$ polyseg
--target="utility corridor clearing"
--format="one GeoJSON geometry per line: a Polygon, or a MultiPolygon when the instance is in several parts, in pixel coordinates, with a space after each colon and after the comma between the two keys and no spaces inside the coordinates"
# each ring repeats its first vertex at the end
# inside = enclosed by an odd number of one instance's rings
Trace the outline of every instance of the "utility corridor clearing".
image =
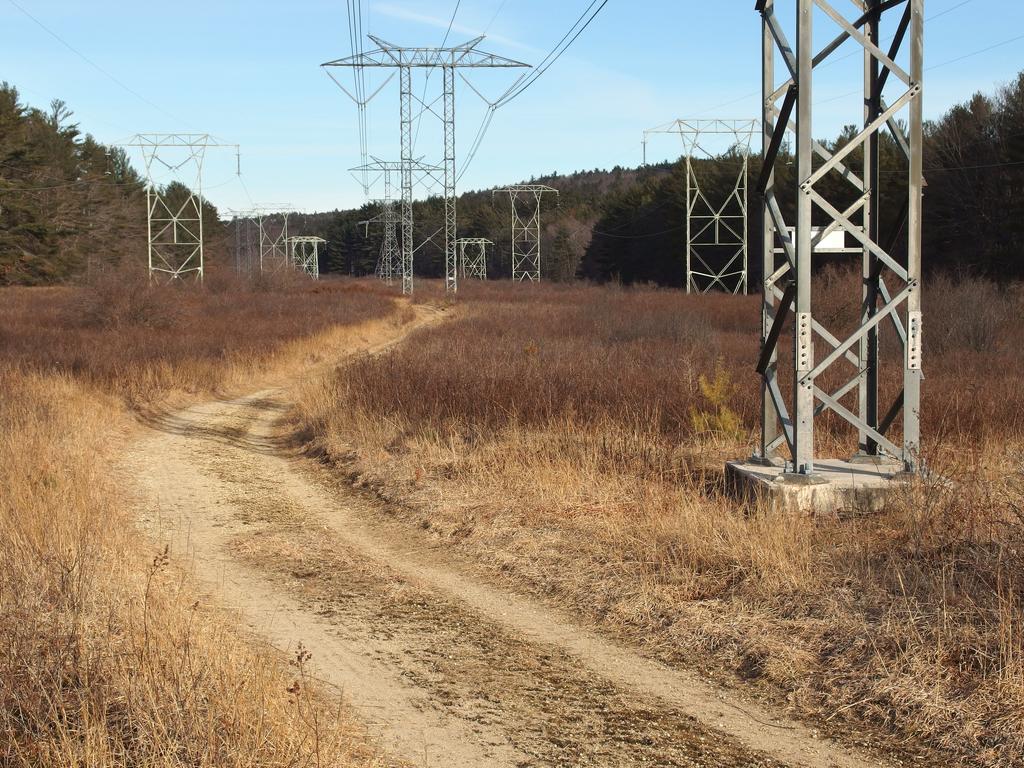
{"type": "MultiPolygon", "coordinates": [[[[160,549],[169,544],[172,561],[193,571],[212,599],[233,610],[255,635],[294,656],[300,644],[311,653],[311,674],[337,687],[385,752],[413,765],[452,768],[539,766],[790,766],[862,768],[881,765],[879,759],[854,753],[761,706],[702,681],[698,676],[663,666],[602,637],[564,615],[492,583],[470,563],[459,559],[428,533],[391,520],[385,505],[346,485],[314,461],[297,454],[281,427],[289,405],[287,383],[228,401],[212,401],[148,419],[119,466],[142,527],[160,549]]],[[[417,320],[383,338],[366,335],[357,349],[339,351],[338,360],[355,353],[384,353],[418,327],[441,320],[440,312],[416,306],[417,320]]],[[[293,372],[294,381],[326,373],[312,368],[293,372]]]]}

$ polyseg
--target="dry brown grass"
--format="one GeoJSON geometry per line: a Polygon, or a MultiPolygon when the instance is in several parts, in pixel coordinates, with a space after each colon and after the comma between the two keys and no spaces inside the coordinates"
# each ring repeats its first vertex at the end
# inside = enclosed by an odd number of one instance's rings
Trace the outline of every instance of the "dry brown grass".
{"type": "Polygon", "coordinates": [[[0,306],[0,349],[6,363],[32,371],[64,373],[108,391],[114,391],[136,406],[176,393],[210,393],[287,362],[306,338],[332,328],[382,317],[393,309],[392,296],[370,281],[286,282],[279,286],[233,282],[226,277],[198,291],[194,285],[149,286],[144,279],[103,276],[87,286],[71,288],[7,288],[0,306]]]}
{"type": "MultiPolygon", "coordinates": [[[[815,521],[734,503],[719,494],[722,461],[751,451],[758,395],[755,377],[757,299],[684,296],[676,292],[587,288],[472,286],[461,294],[461,319],[420,333],[396,353],[345,368],[332,381],[306,387],[296,416],[314,436],[317,447],[372,484],[410,520],[464,546],[511,578],[589,616],[662,658],[748,681],[763,694],[838,731],[888,733],[889,745],[940,750],[962,764],[1013,765],[1024,747],[1024,484],[1017,461],[1024,438],[1022,293],[977,282],[935,282],[928,296],[932,311],[924,422],[929,461],[949,482],[922,483],[872,519],[815,521]],[[699,388],[699,377],[720,362],[737,388],[729,403],[742,418],[749,436],[743,439],[698,430],[708,422],[693,417],[714,408],[699,388]]],[[[830,421],[822,434],[823,451],[852,453],[856,441],[830,421]]],[[[837,273],[826,288],[839,294],[856,278],[837,273]]],[[[836,304],[834,322],[843,322],[846,309],[836,304]]]]}
{"type": "Polygon", "coordinates": [[[232,617],[206,601],[168,553],[156,552],[135,532],[130,510],[110,473],[115,452],[131,423],[123,402],[142,406],[181,392],[211,392],[317,353],[317,345],[331,341],[334,326],[385,316],[393,305],[389,298],[355,286],[304,287],[280,294],[232,290],[209,292],[156,291],[130,297],[105,286],[88,289],[5,289],[0,310],[4,359],[0,370],[0,766],[371,766],[380,764],[350,714],[308,679],[304,653],[288,661],[241,632],[232,617]]]}

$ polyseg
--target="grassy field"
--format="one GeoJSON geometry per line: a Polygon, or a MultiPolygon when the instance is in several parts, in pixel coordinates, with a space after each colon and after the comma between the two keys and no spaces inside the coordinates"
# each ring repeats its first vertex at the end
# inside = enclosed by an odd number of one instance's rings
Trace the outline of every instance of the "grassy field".
{"type": "Polygon", "coordinates": [[[328,329],[382,317],[393,309],[391,301],[373,284],[298,283],[289,275],[252,285],[223,278],[197,292],[190,284],[151,290],[144,281],[104,276],[85,288],[7,288],[0,309],[0,347],[5,365],[43,373],[58,373],[118,394],[134,405],[177,394],[209,393],[244,380],[251,374],[286,362],[285,358],[317,354],[318,342],[303,346],[303,339],[328,329]]]}
{"type": "MultiPolygon", "coordinates": [[[[720,494],[723,460],[750,455],[760,390],[756,377],[758,300],[752,297],[693,297],[661,290],[547,286],[467,286],[460,294],[457,320],[418,333],[394,354],[365,359],[302,391],[295,419],[310,437],[310,449],[331,458],[359,484],[372,486],[403,517],[479,557],[504,577],[580,613],[668,662],[689,665],[730,684],[742,684],[835,732],[885,738],[888,744],[946,755],[950,764],[1013,765],[1024,748],[1024,481],[1019,458],[1024,441],[1024,327],[1024,292],[980,282],[937,279],[927,289],[928,345],[923,421],[926,459],[938,478],[911,488],[878,517],[813,520],[734,503],[720,494]]],[[[833,326],[853,323],[857,314],[836,297],[857,292],[855,275],[837,272],[825,278],[823,305],[833,326]]],[[[821,454],[850,455],[857,442],[834,421],[822,420],[821,454]]],[[[883,390],[894,387],[892,372],[885,372],[883,390]]]]}
{"type": "Polygon", "coordinates": [[[317,361],[353,326],[398,316],[392,298],[357,284],[291,284],[251,288],[223,283],[200,290],[189,287],[159,289],[101,281],[85,288],[3,289],[0,305],[0,725],[0,764],[7,766],[374,766],[379,762],[346,710],[308,679],[304,652],[288,660],[241,633],[232,618],[201,598],[171,553],[153,550],[135,531],[129,508],[110,472],[114,452],[133,425],[129,410],[232,389],[280,370],[317,361]]]}

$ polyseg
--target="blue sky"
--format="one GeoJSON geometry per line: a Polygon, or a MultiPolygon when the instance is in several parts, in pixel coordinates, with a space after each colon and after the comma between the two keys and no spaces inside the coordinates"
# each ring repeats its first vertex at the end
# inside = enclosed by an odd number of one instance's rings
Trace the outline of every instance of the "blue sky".
{"type": "MultiPolygon", "coordinates": [[[[43,107],[52,97],[67,100],[83,128],[108,144],[147,131],[201,131],[241,145],[244,186],[233,177],[236,162],[230,151],[211,152],[203,177],[208,196],[223,209],[286,204],[309,211],[359,205],[364,192],[347,170],[360,162],[355,106],[319,69],[319,63],[350,54],[346,1],[336,0],[246,1],[178,0],[173,4],[101,0],[0,0],[0,29],[4,29],[0,76],[19,87],[26,102],[43,107]],[[86,62],[19,10],[14,1],[99,68],[86,62]]],[[[751,0],[613,0],[558,62],[519,98],[497,111],[481,149],[461,181],[461,189],[481,188],[550,172],[639,164],[642,130],[678,118],[756,118],[759,103],[760,25],[751,0]]],[[[926,0],[926,115],[933,118],[978,90],[990,91],[1024,69],[1024,3],[1014,0],[926,0]]],[[[483,49],[529,63],[539,62],[590,3],[580,0],[461,0],[448,43],[457,43],[487,31],[483,49]]],[[[365,30],[400,45],[441,45],[457,0],[363,0],[365,30]]],[[[859,58],[854,55],[830,67],[816,83],[816,135],[829,136],[858,115],[859,58]]],[[[398,158],[398,80],[388,83],[369,108],[370,152],[385,159],[398,158]]],[[[460,155],[466,152],[485,114],[485,104],[460,80],[458,84],[458,135],[460,155]]],[[[498,96],[515,78],[509,71],[472,71],[468,78],[486,96],[498,96]]],[[[423,118],[416,153],[436,162],[442,147],[435,120],[423,118]]],[[[679,156],[678,138],[662,137],[651,143],[651,160],[679,156]]],[[[441,85],[437,75],[428,86],[428,101],[441,85]]],[[[384,81],[380,73],[370,73],[371,87],[384,81]]],[[[851,7],[850,0],[832,0],[836,8],[851,7]]]]}

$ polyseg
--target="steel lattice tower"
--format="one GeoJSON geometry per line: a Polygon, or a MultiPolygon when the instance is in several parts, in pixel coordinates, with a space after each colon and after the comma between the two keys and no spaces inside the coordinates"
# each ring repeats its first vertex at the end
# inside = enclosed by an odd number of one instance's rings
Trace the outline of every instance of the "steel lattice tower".
{"type": "Polygon", "coordinates": [[[259,237],[260,273],[270,271],[275,272],[291,266],[291,259],[288,246],[289,237],[288,230],[290,210],[283,209],[275,212],[258,208],[255,212],[259,237]]]}
{"type": "Polygon", "coordinates": [[[236,272],[240,274],[251,275],[258,247],[258,230],[255,211],[231,211],[235,233],[234,251],[236,272]]]}
{"type": "Polygon", "coordinates": [[[458,249],[460,274],[463,279],[474,278],[482,280],[487,280],[487,246],[493,246],[493,242],[485,238],[461,238],[456,241],[458,249]],[[469,246],[475,247],[475,252],[466,254],[469,246]]]}
{"type": "Polygon", "coordinates": [[[763,421],[760,459],[769,461],[779,448],[788,447],[790,478],[813,476],[815,465],[815,418],[827,409],[859,431],[859,460],[877,462],[888,456],[900,461],[907,472],[919,469],[922,364],[921,257],[923,166],[923,80],[924,0],[868,0],[856,3],[864,13],[851,20],[825,0],[786,0],[786,11],[795,10],[796,47],[792,46],[776,13],[782,2],[759,0],[756,6],[763,21],[764,167],[757,189],[763,194],[764,220],[762,351],[757,370],[763,377],[763,421]],[[814,140],[814,73],[848,42],[863,53],[863,120],[856,136],[833,152],[814,140]],[[813,277],[814,256],[821,241],[837,230],[854,239],[862,250],[863,289],[855,298],[861,309],[856,329],[832,332],[815,312],[813,277]],[[895,228],[881,232],[879,146],[885,130],[905,161],[906,197],[895,228]],[[893,343],[885,346],[898,354],[888,363],[899,370],[899,394],[881,410],[879,400],[881,354],[879,334],[883,322],[892,326],[893,343]],[[796,190],[782,190],[776,183],[774,167],[789,132],[795,134],[796,190]],[[784,333],[792,333],[793,367],[791,403],[788,408],[780,385],[778,344],[784,333]],[[829,200],[825,179],[845,180],[855,202],[829,200]],[[778,198],[784,193],[795,194],[797,218],[791,234],[778,198]],[[892,42],[886,51],[881,47],[882,21],[892,19],[892,42]],[[829,21],[834,33],[819,43],[815,21],[829,21]],[[902,437],[890,434],[902,415],[902,437]],[[829,222],[816,232],[813,220],[829,222]],[[792,313],[792,331],[784,331],[792,313]],[[782,81],[775,73],[781,63],[782,81]]]}
{"type": "Polygon", "coordinates": [[[296,236],[288,239],[288,245],[292,267],[308,275],[314,280],[319,280],[319,247],[327,242],[324,238],[309,236],[296,236]]]}
{"type": "Polygon", "coordinates": [[[491,193],[508,192],[511,203],[511,227],[512,279],[516,282],[527,280],[538,283],[541,279],[541,204],[544,193],[553,193],[558,196],[558,190],[546,185],[534,184],[522,184],[496,189],[491,193]],[[520,203],[523,199],[529,204],[528,215],[524,218],[521,214],[520,203]]]}
{"type": "MultiPolygon", "coordinates": [[[[407,167],[411,169],[410,188],[415,184],[416,175],[432,177],[444,169],[440,166],[432,165],[415,160],[408,164],[397,161],[385,161],[375,157],[372,162],[349,169],[353,172],[374,172],[379,174],[379,180],[383,180],[384,198],[378,202],[382,207],[381,215],[359,224],[384,223],[384,237],[377,273],[391,285],[394,275],[401,274],[403,282],[403,293],[410,293],[412,289],[413,273],[413,259],[404,260],[404,250],[398,239],[398,229],[401,224],[403,236],[406,230],[404,223],[408,215],[409,233],[413,231],[413,217],[411,205],[405,211],[404,196],[402,210],[396,210],[394,197],[395,175],[399,175],[399,183],[404,186],[404,173],[407,167]]],[[[408,252],[414,253],[415,247],[408,252]]]]}
{"type": "Polygon", "coordinates": [[[381,201],[384,227],[384,237],[382,242],[380,259],[381,269],[381,277],[389,285],[393,284],[394,275],[402,272],[401,248],[398,239],[398,226],[400,218],[393,199],[388,198],[381,201]]]}
{"type": "Polygon", "coordinates": [[[374,202],[381,206],[381,213],[369,219],[357,222],[357,226],[363,226],[365,230],[365,237],[369,237],[369,228],[371,224],[384,224],[384,237],[382,241],[380,254],[375,267],[375,276],[391,285],[396,273],[402,273],[401,255],[397,240],[397,225],[399,217],[393,200],[382,199],[374,202]]]}
{"type": "Polygon", "coordinates": [[[716,289],[735,294],[747,292],[749,250],[748,241],[748,186],[750,145],[760,130],[757,120],[679,120],[644,132],[645,164],[648,135],[659,133],[679,134],[684,144],[687,187],[686,214],[686,284],[688,293],[708,293],[716,289]],[[739,168],[732,188],[724,199],[708,199],[695,159],[718,160],[701,142],[706,136],[724,135],[732,138],[731,150],[739,157],[739,168]]]}
{"type": "Polygon", "coordinates": [[[163,275],[173,280],[192,275],[200,282],[204,276],[204,239],[202,209],[202,174],[206,151],[211,148],[232,147],[239,159],[239,145],[222,143],[208,134],[178,133],[149,133],[138,134],[119,146],[138,148],[142,153],[146,175],[148,250],[148,271],[151,279],[163,275]],[[168,200],[154,178],[154,165],[161,165],[174,174],[187,167],[193,172],[187,185],[189,195],[180,205],[168,200]]]}
{"type": "Polygon", "coordinates": [[[444,141],[443,175],[444,179],[446,290],[451,293],[457,290],[458,264],[456,249],[457,221],[455,188],[456,178],[455,107],[455,73],[458,68],[497,68],[528,67],[523,63],[477,50],[483,36],[450,48],[421,48],[396,46],[370,34],[370,39],[378,46],[376,50],[325,63],[323,67],[392,67],[400,69],[400,123],[402,171],[401,189],[402,193],[401,209],[403,279],[403,293],[411,293],[413,289],[412,261],[414,252],[413,233],[413,100],[417,99],[423,112],[434,112],[431,104],[416,98],[412,86],[412,69],[442,69],[444,77],[443,111],[444,141]]]}

